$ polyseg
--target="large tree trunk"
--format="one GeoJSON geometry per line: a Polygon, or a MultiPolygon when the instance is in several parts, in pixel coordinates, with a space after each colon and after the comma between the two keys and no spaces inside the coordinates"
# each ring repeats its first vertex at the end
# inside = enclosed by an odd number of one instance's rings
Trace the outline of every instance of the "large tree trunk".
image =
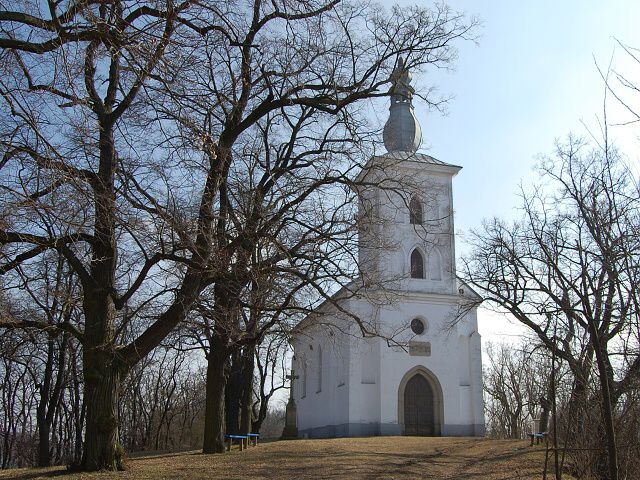
{"type": "Polygon", "coordinates": [[[549,399],[549,395],[544,395],[539,400],[541,408],[541,412],[539,420],[539,428],[540,432],[548,432],[549,424],[549,420],[551,411],[551,407],[552,403],[549,399]]]}
{"type": "Polygon", "coordinates": [[[85,346],[84,355],[84,375],[85,379],[84,402],[86,409],[86,429],[83,453],[82,468],[87,471],[104,470],[124,470],[123,450],[118,441],[118,410],[119,390],[124,371],[123,367],[115,358],[114,352],[110,352],[110,347],[101,347],[89,348],[85,346]]]}
{"type": "Polygon", "coordinates": [[[75,465],[80,465],[82,460],[82,450],[83,446],[82,437],[84,423],[86,411],[86,402],[84,402],[82,393],[83,387],[78,367],[79,363],[79,356],[75,346],[72,351],[71,371],[71,375],[73,390],[73,404],[72,409],[75,437],[73,463],[75,465]]]}
{"type": "Polygon", "coordinates": [[[568,407],[568,411],[575,415],[575,430],[572,434],[579,437],[584,437],[587,433],[587,425],[589,421],[590,412],[589,391],[589,379],[591,375],[591,356],[586,356],[581,365],[573,366],[572,371],[574,375],[575,381],[572,389],[568,407]]]}
{"type": "MultiPolygon", "coordinates": [[[[598,375],[600,383],[600,390],[602,401],[602,412],[607,444],[608,480],[618,480],[618,463],[616,438],[613,414],[614,407],[611,394],[612,374],[611,366],[608,361],[608,353],[604,341],[601,343],[599,335],[595,333],[594,338],[596,357],[598,368],[598,375]]],[[[595,327],[592,324],[592,331],[595,332],[595,327]]]]}
{"type": "Polygon", "coordinates": [[[226,426],[226,432],[230,434],[237,434],[241,432],[239,421],[240,409],[240,402],[243,386],[241,357],[239,350],[235,350],[232,354],[230,360],[229,376],[225,391],[225,404],[226,426]]]}
{"type": "MultiPolygon", "coordinates": [[[[207,376],[203,453],[223,453],[225,449],[224,435],[225,431],[225,394],[229,373],[230,356],[234,349],[231,345],[234,332],[238,332],[239,312],[239,293],[242,285],[235,281],[227,279],[216,282],[213,293],[214,305],[212,316],[214,326],[211,332],[209,350],[207,358],[207,376]]],[[[221,213],[218,223],[218,231],[223,233],[225,215],[221,213]]],[[[225,204],[226,200],[224,185],[220,190],[221,203],[225,204]]],[[[221,237],[220,244],[224,244],[221,237]]]]}
{"type": "Polygon", "coordinates": [[[47,409],[52,407],[49,402],[53,372],[55,341],[53,338],[49,338],[47,344],[47,357],[41,386],[39,403],[37,408],[36,417],[38,432],[38,467],[49,467],[51,462],[50,447],[50,425],[47,421],[47,409]]]}
{"type": "Polygon", "coordinates": [[[211,341],[210,350],[207,359],[207,371],[204,432],[203,453],[223,453],[225,449],[224,437],[225,429],[225,392],[228,375],[229,353],[226,347],[226,338],[215,332],[211,341]]]}
{"type": "Polygon", "coordinates": [[[118,393],[118,385],[120,381],[120,375],[116,372],[103,372],[103,378],[99,380],[97,378],[91,381],[87,380],[85,391],[85,400],[87,407],[86,433],[82,465],[83,469],[88,471],[105,470],[124,470],[124,465],[122,456],[123,452],[118,443],[118,417],[117,413],[118,393]]]}
{"type": "Polygon", "coordinates": [[[115,308],[108,294],[100,291],[85,292],[84,307],[86,322],[85,337],[83,347],[84,401],[86,408],[86,425],[82,464],[82,469],[87,471],[104,470],[124,470],[122,447],[118,444],[118,406],[120,383],[126,372],[126,366],[120,359],[114,345],[113,331],[115,308]]]}
{"type": "Polygon", "coordinates": [[[52,338],[48,340],[47,362],[45,368],[45,374],[40,394],[41,396],[37,411],[37,420],[39,433],[38,456],[38,466],[45,467],[51,465],[50,433],[59,406],[61,394],[64,387],[64,381],[66,366],[66,356],[69,339],[67,333],[64,333],[59,344],[52,338]],[[58,350],[58,364],[54,366],[54,352],[58,350]],[[56,379],[52,389],[53,374],[55,368],[56,374],[56,379]]]}
{"type": "Polygon", "coordinates": [[[50,448],[50,429],[46,422],[42,422],[38,419],[38,432],[39,436],[38,441],[38,467],[46,467],[50,466],[51,461],[50,448]]]}
{"type": "Polygon", "coordinates": [[[117,256],[115,233],[115,199],[114,176],[116,160],[113,130],[113,120],[98,109],[97,113],[100,127],[98,180],[93,184],[95,219],[90,273],[92,280],[83,282],[83,306],[85,317],[85,330],[83,346],[83,371],[85,380],[84,401],[86,408],[86,427],[82,466],[83,471],[124,469],[122,458],[123,451],[118,442],[118,401],[120,382],[126,370],[115,349],[114,329],[116,312],[113,297],[117,256]]]}
{"type": "Polygon", "coordinates": [[[259,433],[263,422],[266,417],[269,398],[261,394],[261,399],[259,408],[257,416],[252,423],[252,431],[255,433],[259,433]]]}
{"type": "Polygon", "coordinates": [[[539,397],[539,402],[541,409],[539,420],[539,432],[549,432],[549,421],[553,404],[552,399],[556,392],[555,391],[555,372],[551,372],[548,383],[546,384],[546,388],[543,394],[539,397]]]}
{"type": "Polygon", "coordinates": [[[251,433],[252,423],[253,386],[254,374],[254,347],[251,345],[247,345],[243,350],[241,359],[242,367],[242,380],[243,384],[242,389],[242,394],[240,402],[240,431],[243,433],[251,433]]]}

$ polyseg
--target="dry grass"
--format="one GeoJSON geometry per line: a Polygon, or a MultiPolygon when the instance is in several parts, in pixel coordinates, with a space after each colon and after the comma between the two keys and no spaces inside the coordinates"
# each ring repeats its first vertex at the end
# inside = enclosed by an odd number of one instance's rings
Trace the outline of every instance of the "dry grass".
{"type": "Polygon", "coordinates": [[[470,438],[374,437],[369,438],[283,441],[262,444],[242,452],[236,451],[222,455],[205,455],[195,452],[178,453],[129,459],[127,472],[101,472],[89,474],[67,474],[62,467],[43,469],[24,469],[0,472],[0,479],[30,480],[56,477],[62,480],[93,479],[193,479],[308,479],[341,478],[368,479],[374,478],[401,479],[541,479],[544,462],[544,448],[540,446],[530,447],[528,441],[498,440],[470,438]]]}

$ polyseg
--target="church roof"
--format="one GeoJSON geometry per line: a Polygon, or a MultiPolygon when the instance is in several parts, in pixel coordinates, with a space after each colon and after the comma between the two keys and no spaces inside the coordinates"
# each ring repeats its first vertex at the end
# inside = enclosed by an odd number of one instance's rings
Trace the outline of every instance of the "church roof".
{"type": "Polygon", "coordinates": [[[317,315],[327,313],[327,309],[339,302],[347,299],[353,296],[352,288],[361,277],[357,277],[356,279],[343,286],[331,295],[326,298],[294,326],[293,333],[305,328],[317,315]],[[347,295],[350,291],[351,295],[347,295]]]}
{"type": "Polygon", "coordinates": [[[426,164],[443,166],[450,167],[458,169],[458,170],[463,168],[457,165],[448,163],[426,154],[415,152],[403,152],[397,151],[395,152],[388,152],[381,156],[383,158],[388,158],[398,160],[405,160],[410,162],[414,162],[418,164],[426,164]]]}
{"type": "Polygon", "coordinates": [[[484,300],[482,296],[475,291],[467,282],[463,281],[460,277],[456,276],[457,281],[457,285],[459,294],[470,298],[475,301],[479,304],[484,300]]]}
{"type": "MultiPolygon", "coordinates": [[[[319,316],[325,315],[330,312],[330,308],[343,301],[351,299],[361,299],[365,297],[359,297],[357,289],[352,289],[361,277],[357,277],[355,280],[342,287],[323,301],[295,325],[292,331],[294,335],[309,326],[319,316]]],[[[476,307],[484,300],[469,284],[463,281],[460,277],[456,276],[456,283],[457,293],[411,292],[413,296],[425,297],[433,299],[440,298],[466,298],[465,302],[476,307]]],[[[337,313],[334,309],[333,313],[337,313]]]]}
{"type": "Polygon", "coordinates": [[[370,174],[385,172],[388,174],[394,169],[413,169],[420,170],[429,169],[432,173],[440,172],[455,176],[462,167],[457,165],[444,162],[424,153],[414,152],[402,152],[398,151],[374,156],[364,165],[356,178],[356,182],[361,182],[370,174]]]}

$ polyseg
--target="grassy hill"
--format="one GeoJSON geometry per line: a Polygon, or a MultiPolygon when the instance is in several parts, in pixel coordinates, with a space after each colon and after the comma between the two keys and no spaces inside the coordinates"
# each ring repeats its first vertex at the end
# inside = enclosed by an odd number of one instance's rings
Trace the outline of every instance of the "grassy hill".
{"type": "Polygon", "coordinates": [[[235,450],[223,455],[203,455],[197,452],[156,455],[129,459],[127,472],[101,472],[90,474],[66,474],[64,468],[8,470],[0,472],[0,479],[13,479],[28,480],[53,477],[65,480],[88,479],[217,479],[303,479],[342,478],[367,479],[375,478],[480,479],[541,479],[546,452],[543,446],[530,447],[528,441],[500,440],[469,438],[373,437],[365,438],[283,441],[262,444],[242,452],[235,450]]]}

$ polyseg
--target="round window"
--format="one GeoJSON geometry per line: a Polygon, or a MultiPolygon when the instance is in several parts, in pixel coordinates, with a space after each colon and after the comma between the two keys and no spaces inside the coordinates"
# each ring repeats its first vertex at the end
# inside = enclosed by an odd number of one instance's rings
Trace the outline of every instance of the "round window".
{"type": "Polygon", "coordinates": [[[425,330],[425,326],[423,321],[419,319],[416,318],[411,321],[411,330],[417,335],[423,334],[425,330]]]}

